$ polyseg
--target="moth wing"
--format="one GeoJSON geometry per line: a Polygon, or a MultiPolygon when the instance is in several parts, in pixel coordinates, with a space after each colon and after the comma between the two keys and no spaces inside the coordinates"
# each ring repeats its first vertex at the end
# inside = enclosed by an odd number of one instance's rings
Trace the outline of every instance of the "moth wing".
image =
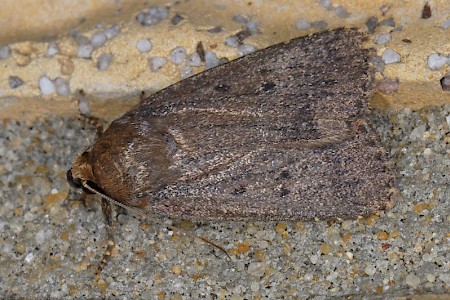
{"type": "Polygon", "coordinates": [[[383,206],[385,195],[378,191],[385,191],[390,178],[376,138],[369,127],[356,134],[357,120],[365,118],[368,98],[372,85],[372,77],[368,62],[368,50],[361,48],[362,35],[353,29],[337,29],[270,47],[184,80],[161,91],[148,98],[138,107],[122,117],[120,122],[146,124],[151,128],[162,128],[167,140],[166,154],[170,161],[167,171],[176,173],[176,180],[164,182],[157,188],[150,182],[137,190],[150,203],[148,209],[158,214],[191,219],[301,219],[314,217],[349,216],[365,214],[383,206]]]}

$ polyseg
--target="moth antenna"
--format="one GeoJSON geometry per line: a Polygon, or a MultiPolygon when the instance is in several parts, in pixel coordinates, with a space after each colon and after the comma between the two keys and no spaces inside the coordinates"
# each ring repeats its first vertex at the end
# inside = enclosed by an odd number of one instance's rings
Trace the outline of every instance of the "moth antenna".
{"type": "Polygon", "coordinates": [[[88,185],[86,180],[83,180],[82,183],[83,187],[84,187],[90,191],[100,196],[101,198],[106,200],[113,204],[117,205],[140,216],[146,217],[146,215],[140,211],[132,207],[125,205],[122,203],[100,192],[88,185]]]}
{"type": "Polygon", "coordinates": [[[220,246],[212,242],[205,238],[200,236],[197,236],[195,237],[210,245],[218,249],[224,253],[228,258],[231,262],[232,260],[232,259],[226,250],[224,249],[220,246]]]}
{"type": "Polygon", "coordinates": [[[194,235],[191,233],[183,229],[177,227],[171,226],[166,226],[175,231],[180,231],[194,238],[200,239],[202,241],[216,248],[222,252],[227,256],[230,261],[232,261],[232,259],[226,250],[222,247],[207,239],[203,237],[194,235]]]}
{"type": "Polygon", "coordinates": [[[77,98],[78,108],[81,116],[91,125],[96,127],[96,133],[97,137],[101,136],[104,130],[100,118],[89,115],[89,106],[86,97],[86,95],[83,90],[78,90],[77,94],[77,98]]]}

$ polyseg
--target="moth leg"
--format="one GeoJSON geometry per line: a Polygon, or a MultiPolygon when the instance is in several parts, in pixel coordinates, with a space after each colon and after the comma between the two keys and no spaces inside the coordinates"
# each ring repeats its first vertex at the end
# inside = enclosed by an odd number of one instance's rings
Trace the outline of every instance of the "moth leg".
{"type": "Polygon", "coordinates": [[[115,244],[112,229],[112,210],[110,202],[107,200],[102,198],[102,211],[105,219],[107,235],[107,247],[97,268],[96,273],[95,273],[97,278],[99,277],[102,271],[107,264],[110,257],[115,246],[115,244]]]}
{"type": "Polygon", "coordinates": [[[97,137],[101,136],[104,130],[103,125],[100,119],[100,118],[89,115],[88,112],[89,111],[88,104],[86,97],[86,95],[83,90],[78,90],[76,95],[78,107],[81,117],[89,124],[96,127],[97,135],[97,137]]]}

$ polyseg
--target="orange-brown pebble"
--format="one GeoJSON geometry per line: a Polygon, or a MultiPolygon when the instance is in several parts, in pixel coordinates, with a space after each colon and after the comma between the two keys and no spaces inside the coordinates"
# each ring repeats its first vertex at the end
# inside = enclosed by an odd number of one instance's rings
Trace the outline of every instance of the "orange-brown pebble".
{"type": "Polygon", "coordinates": [[[382,241],[388,240],[389,236],[389,234],[387,232],[383,231],[379,231],[377,234],[377,238],[380,240],[384,240],[382,241]]]}
{"type": "Polygon", "coordinates": [[[372,215],[368,217],[367,220],[367,224],[370,226],[374,225],[379,219],[379,216],[377,215],[372,215]]]}
{"type": "Polygon", "coordinates": [[[231,248],[233,249],[229,249],[228,252],[230,254],[235,256],[239,254],[238,250],[236,249],[238,248],[231,248]]]}
{"type": "Polygon", "coordinates": [[[266,256],[266,252],[265,251],[260,249],[260,250],[255,251],[255,258],[259,261],[260,261],[264,260],[266,256]]]}
{"type": "Polygon", "coordinates": [[[249,251],[250,249],[250,245],[246,243],[242,243],[238,244],[236,248],[239,254],[240,253],[245,253],[249,251]]]}
{"type": "Polygon", "coordinates": [[[147,231],[149,231],[151,229],[151,225],[146,223],[141,223],[139,226],[142,230],[147,231]]]}
{"type": "Polygon", "coordinates": [[[164,299],[166,294],[164,291],[162,291],[158,293],[157,296],[159,299],[164,299]]]}
{"type": "Polygon", "coordinates": [[[295,226],[295,230],[298,232],[306,232],[306,228],[304,222],[296,222],[295,226]]]}
{"type": "Polygon", "coordinates": [[[326,255],[330,253],[331,253],[332,249],[330,245],[326,243],[324,243],[320,245],[320,250],[322,254],[326,255]]]}
{"type": "Polygon", "coordinates": [[[284,223],[277,223],[276,227],[275,228],[276,232],[280,234],[283,238],[287,238],[289,234],[288,235],[287,229],[287,225],[284,223]]]}
{"type": "Polygon", "coordinates": [[[47,209],[52,205],[56,203],[64,201],[68,196],[68,194],[69,193],[61,191],[63,192],[59,192],[50,195],[45,198],[44,201],[43,205],[44,209],[47,209]]]}
{"type": "Polygon", "coordinates": [[[342,237],[342,241],[345,243],[349,241],[352,237],[352,233],[345,233],[342,237]]]}
{"type": "Polygon", "coordinates": [[[145,259],[147,257],[147,253],[144,251],[136,251],[135,253],[137,257],[141,259],[145,259]]]}
{"type": "Polygon", "coordinates": [[[15,245],[15,250],[18,254],[22,255],[21,254],[25,253],[26,249],[26,247],[23,243],[19,243],[15,245]]]}
{"type": "Polygon", "coordinates": [[[421,213],[421,212],[429,207],[427,203],[423,202],[419,203],[418,203],[414,205],[413,206],[413,211],[417,214],[421,213]]]}
{"type": "Polygon", "coordinates": [[[172,269],[172,272],[176,275],[180,275],[181,273],[182,272],[180,267],[176,265],[174,265],[172,269]]]}
{"type": "Polygon", "coordinates": [[[23,209],[22,207],[18,207],[14,209],[14,215],[19,217],[23,216],[23,209]]]}
{"type": "Polygon", "coordinates": [[[66,231],[64,231],[60,233],[60,238],[65,241],[67,241],[69,238],[69,233],[66,231]]]}
{"type": "Polygon", "coordinates": [[[102,279],[99,279],[96,284],[99,290],[103,292],[106,291],[107,287],[108,287],[106,282],[102,279]]]}
{"type": "Polygon", "coordinates": [[[71,75],[73,72],[75,68],[74,64],[72,60],[68,58],[60,58],[59,57],[58,62],[60,65],[60,70],[63,75],[71,75]]]}
{"type": "Polygon", "coordinates": [[[399,237],[400,233],[401,232],[397,229],[393,229],[390,233],[390,235],[389,233],[390,238],[395,239],[399,237]]]}

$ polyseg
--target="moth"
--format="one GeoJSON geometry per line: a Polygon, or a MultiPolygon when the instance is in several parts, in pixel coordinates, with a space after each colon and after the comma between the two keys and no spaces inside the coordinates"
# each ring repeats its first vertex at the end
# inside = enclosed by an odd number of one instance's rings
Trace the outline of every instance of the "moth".
{"type": "Polygon", "coordinates": [[[369,66],[370,50],[361,47],[365,35],[356,29],[339,28],[299,38],[258,51],[181,81],[160,91],[145,99],[133,109],[114,121],[74,163],[66,175],[71,183],[88,191],[96,191],[126,207],[150,215],[192,220],[285,220],[347,218],[368,215],[386,207],[390,202],[390,189],[393,177],[387,159],[387,155],[379,139],[367,121],[368,104],[373,88],[373,69],[369,66]]]}

